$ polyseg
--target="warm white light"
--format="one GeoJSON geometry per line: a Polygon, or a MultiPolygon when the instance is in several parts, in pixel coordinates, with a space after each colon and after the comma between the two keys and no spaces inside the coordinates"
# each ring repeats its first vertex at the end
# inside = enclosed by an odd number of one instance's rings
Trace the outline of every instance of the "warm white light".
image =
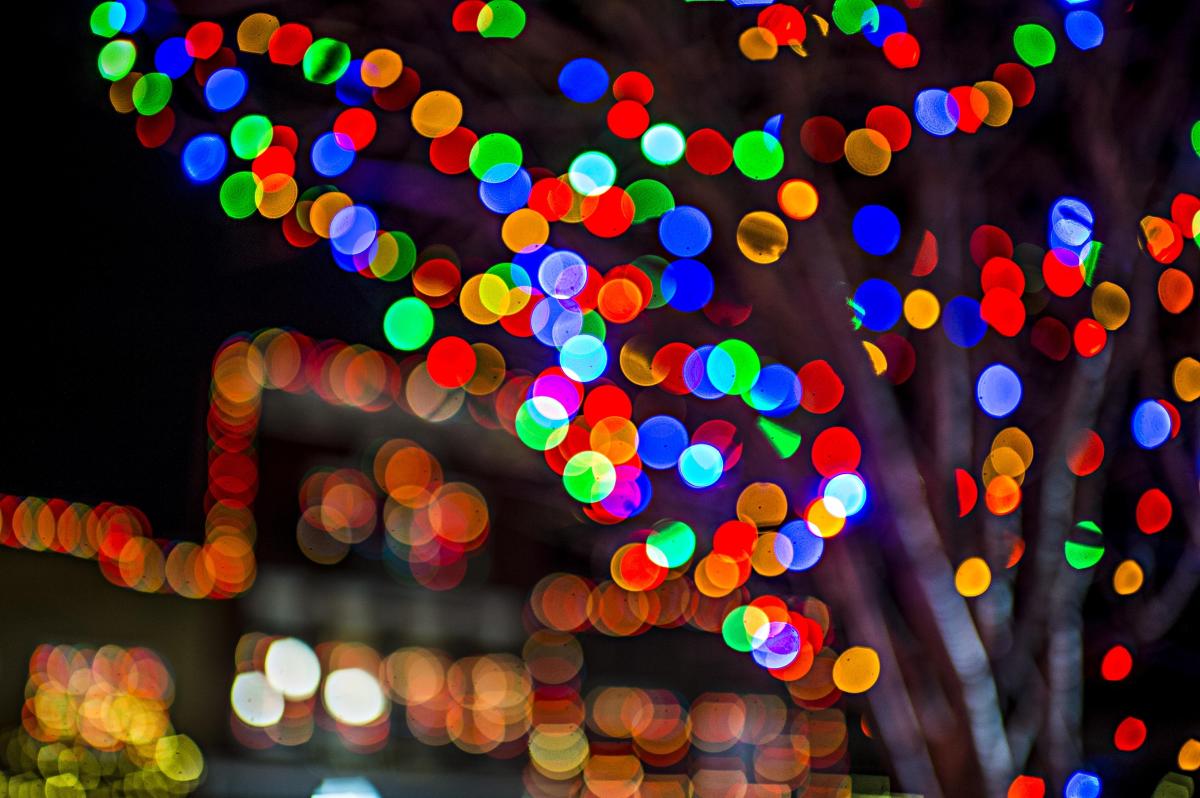
{"type": "Polygon", "coordinates": [[[269,684],[286,698],[292,700],[304,700],[315,694],[318,688],[321,674],[319,661],[314,651],[301,640],[289,637],[276,640],[269,646],[265,658],[265,676],[269,684]]]}
{"type": "Polygon", "coordinates": [[[387,703],[386,698],[375,676],[360,668],[350,668],[335,671],[329,674],[325,682],[323,696],[326,709],[337,720],[349,725],[360,726],[367,725],[379,719],[385,712],[387,703]]]}
{"type": "Polygon", "coordinates": [[[264,674],[257,672],[240,673],[235,677],[231,691],[230,699],[232,708],[237,717],[249,726],[258,727],[266,727],[275,724],[282,718],[285,702],[283,695],[269,684],[264,674]]]}

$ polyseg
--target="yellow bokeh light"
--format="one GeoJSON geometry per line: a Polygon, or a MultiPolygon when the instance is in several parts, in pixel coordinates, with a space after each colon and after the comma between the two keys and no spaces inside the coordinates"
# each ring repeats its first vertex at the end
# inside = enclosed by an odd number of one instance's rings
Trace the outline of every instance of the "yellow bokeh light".
{"type": "Polygon", "coordinates": [[[479,300],[485,308],[498,316],[506,316],[520,311],[530,301],[532,294],[526,289],[522,287],[510,288],[503,278],[493,273],[480,274],[477,285],[479,300]]]}
{"type": "Polygon", "coordinates": [[[1034,454],[1034,449],[1031,438],[1024,431],[1017,427],[1007,427],[994,437],[991,448],[993,452],[1001,448],[1008,448],[1014,450],[1021,458],[1027,470],[1032,465],[1034,454]]]}
{"type": "Polygon", "coordinates": [[[780,188],[777,197],[781,211],[792,219],[803,220],[811,218],[817,210],[819,205],[819,196],[815,187],[809,181],[798,179],[787,180],[780,188]]]}
{"type": "Polygon", "coordinates": [[[770,60],[775,58],[778,52],[778,45],[774,36],[768,29],[757,27],[752,27],[745,30],[739,37],[738,45],[743,56],[752,61],[770,60]]]}
{"type": "Polygon", "coordinates": [[[1091,308],[1093,316],[1106,330],[1113,331],[1118,329],[1125,324],[1129,317],[1131,305],[1128,293],[1120,286],[1110,282],[1100,282],[1093,291],[1091,299],[1091,308]]]}
{"type": "Polygon", "coordinates": [[[264,13],[255,13],[245,18],[239,26],[236,36],[239,49],[244,52],[263,54],[268,51],[268,45],[271,37],[280,26],[278,18],[270,14],[264,13]]]}
{"type": "Polygon", "coordinates": [[[421,96],[414,104],[411,114],[411,121],[416,132],[425,138],[436,138],[447,135],[457,127],[462,120],[463,110],[460,99],[450,92],[438,90],[429,92],[421,96]]]}
{"type": "Polygon", "coordinates": [[[769,482],[755,482],[745,487],[737,499],[736,508],[737,517],[760,528],[768,528],[778,526],[785,520],[788,506],[786,494],[779,485],[769,482]]]}
{"type": "Polygon", "coordinates": [[[1144,581],[1144,571],[1136,560],[1128,559],[1119,564],[1113,575],[1113,585],[1115,592],[1123,596],[1135,594],[1142,586],[1144,581]]]}
{"type": "Polygon", "coordinates": [[[463,286],[459,296],[459,307],[464,317],[476,324],[483,325],[489,325],[498,321],[502,314],[488,306],[488,302],[483,298],[484,290],[483,282],[486,278],[501,279],[494,275],[482,274],[471,277],[463,286]]]}
{"type": "Polygon", "coordinates": [[[256,185],[255,199],[258,211],[264,218],[275,219],[281,218],[290,212],[294,206],[298,197],[299,191],[297,183],[290,175],[279,173],[270,175],[256,185]]]}
{"type": "Polygon", "coordinates": [[[1189,356],[1180,359],[1174,368],[1172,378],[1174,390],[1181,401],[1190,403],[1200,397],[1200,360],[1189,356]]]}
{"type": "Polygon", "coordinates": [[[882,350],[875,344],[864,340],[862,344],[869,357],[875,375],[880,376],[885,373],[888,365],[886,356],[882,350]]]}
{"type": "Polygon", "coordinates": [[[779,536],[777,532],[768,532],[761,535],[756,542],[751,558],[751,565],[755,572],[762,576],[769,577],[778,576],[787,570],[786,564],[782,563],[776,554],[776,543],[779,536]]]}
{"type": "Polygon", "coordinates": [[[811,532],[819,537],[828,538],[833,537],[842,531],[846,523],[845,510],[837,500],[833,500],[838,506],[833,508],[827,504],[825,499],[821,498],[813,502],[809,507],[805,516],[808,527],[811,532]]]}
{"type": "Polygon", "coordinates": [[[936,296],[930,291],[923,289],[916,289],[908,294],[904,301],[903,310],[906,321],[915,329],[924,330],[931,328],[938,320],[940,313],[940,303],[936,296]]]}
{"type": "Polygon", "coordinates": [[[360,75],[364,84],[373,88],[386,88],[395,82],[401,75],[403,68],[403,62],[401,57],[393,51],[385,48],[381,48],[372,51],[364,56],[360,70],[360,75]]]}
{"type": "Polygon", "coordinates": [[[970,598],[981,595],[990,587],[991,577],[990,568],[981,557],[971,557],[960,564],[955,575],[955,586],[960,595],[970,598]]]}
{"type": "Polygon", "coordinates": [[[330,238],[330,226],[334,217],[341,211],[354,204],[352,200],[347,194],[339,192],[326,192],[314,201],[308,210],[308,222],[314,234],[326,239],[330,238]]]}
{"type": "Polygon", "coordinates": [[[172,780],[178,782],[192,781],[199,778],[203,770],[203,757],[196,743],[186,735],[161,736],[157,741],[154,754],[155,762],[162,773],[172,780]]]}
{"type": "Polygon", "coordinates": [[[1178,764],[1181,770],[1186,771],[1194,771],[1200,768],[1200,740],[1193,738],[1189,738],[1181,747],[1177,759],[1178,764]]]}
{"type": "Polygon", "coordinates": [[[988,112],[983,119],[984,124],[993,127],[999,127],[1007,123],[1011,117],[1014,104],[1011,94],[1005,86],[995,81],[981,81],[974,84],[974,88],[982,92],[988,103],[988,112]]]}
{"type": "Polygon", "coordinates": [[[653,386],[663,381],[668,374],[653,367],[653,360],[654,352],[653,345],[648,338],[641,336],[633,336],[622,346],[619,356],[619,363],[622,373],[631,383],[643,387],[653,386]]]}
{"type": "Polygon", "coordinates": [[[874,685],[880,675],[880,662],[877,654],[872,648],[857,646],[848,649],[839,656],[833,666],[832,677],[835,685],[844,692],[855,694],[864,692],[874,685]]]}
{"type": "Polygon", "coordinates": [[[739,249],[745,257],[755,263],[768,264],[776,262],[787,248],[788,242],[788,231],[782,220],[775,214],[765,211],[755,211],[745,215],[739,223],[736,234],[736,238],[739,249]]]}
{"type": "Polygon", "coordinates": [[[549,235],[549,224],[543,215],[537,211],[529,208],[522,208],[508,215],[502,225],[501,232],[502,241],[509,250],[515,253],[531,252],[547,242],[549,235]]]}
{"type": "Polygon", "coordinates": [[[850,166],[861,174],[868,176],[877,176],[886,171],[890,164],[892,152],[888,139],[880,132],[866,128],[861,128],[848,133],[845,142],[845,157],[850,166]]]}

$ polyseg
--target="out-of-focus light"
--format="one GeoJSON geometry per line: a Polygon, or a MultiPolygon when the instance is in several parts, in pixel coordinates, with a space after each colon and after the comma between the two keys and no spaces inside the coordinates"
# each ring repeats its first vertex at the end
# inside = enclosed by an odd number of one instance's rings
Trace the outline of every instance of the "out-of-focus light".
{"type": "Polygon", "coordinates": [[[1018,775],[1011,784],[1006,798],[1044,798],[1046,789],[1044,780],[1040,778],[1024,775],[1018,775]]]}
{"type": "Polygon", "coordinates": [[[705,488],[714,485],[724,471],[724,460],[719,450],[709,444],[699,443],[688,447],[681,453],[678,464],[679,471],[686,484],[696,488],[705,488]]]}
{"type": "Polygon", "coordinates": [[[1097,775],[1077,770],[1070,778],[1064,790],[1064,798],[1099,798],[1102,790],[1102,784],[1100,779],[1097,775]]]}
{"type": "Polygon", "coordinates": [[[1076,10],[1067,14],[1065,21],[1065,30],[1068,38],[1074,46],[1081,50],[1088,50],[1097,47],[1103,42],[1105,31],[1103,23],[1099,17],[1090,11],[1082,10],[1076,10]]]}
{"type": "Polygon", "coordinates": [[[1095,221],[1094,212],[1083,200],[1073,197],[1059,197],[1051,209],[1049,219],[1049,241],[1051,247],[1065,248],[1077,253],[1092,239],[1095,221]]]}
{"type": "Polygon", "coordinates": [[[675,163],[683,157],[686,149],[686,141],[678,127],[668,123],[659,123],[648,128],[643,134],[641,140],[641,147],[644,155],[651,163],[662,166],[667,166],[675,163]]]}
{"type": "Polygon", "coordinates": [[[591,335],[576,335],[567,340],[560,351],[560,364],[567,376],[579,382],[590,382],[602,375],[607,365],[607,352],[602,341],[591,335]]]}
{"type": "Polygon", "coordinates": [[[215,179],[223,170],[227,161],[227,150],[224,140],[215,134],[200,134],[185,145],[182,156],[183,169],[190,180],[197,183],[204,183],[215,179]]]}
{"type": "Polygon", "coordinates": [[[813,533],[804,520],[796,520],[787,523],[780,527],[774,542],[773,552],[780,563],[791,571],[801,571],[812,567],[820,560],[824,546],[824,539],[813,533]]]}
{"type": "Polygon", "coordinates": [[[833,665],[832,678],[836,687],[844,692],[856,694],[864,692],[874,685],[880,675],[880,661],[878,655],[873,649],[863,646],[855,646],[848,649],[839,656],[833,665]]]}
{"type": "Polygon", "coordinates": [[[1196,771],[1200,765],[1200,740],[1193,738],[1189,738],[1181,747],[1177,756],[1177,762],[1181,770],[1188,771],[1196,771]]]}
{"type": "Polygon", "coordinates": [[[688,444],[688,435],[685,426],[672,416],[658,415],[647,419],[639,428],[638,453],[644,464],[652,468],[660,469],[673,468],[677,463],[680,455],[688,444]]]}
{"type": "Polygon", "coordinates": [[[857,210],[852,225],[852,231],[857,244],[868,253],[879,256],[890,254],[898,245],[901,234],[901,227],[898,216],[887,207],[880,205],[867,205],[857,210]]]}
{"type": "Polygon", "coordinates": [[[1120,681],[1124,679],[1130,674],[1133,664],[1132,656],[1129,650],[1121,645],[1115,645],[1106,652],[1101,664],[1101,676],[1107,681],[1120,681]]]}
{"type": "Polygon", "coordinates": [[[578,103],[589,103],[600,99],[608,89],[609,83],[608,73],[600,63],[591,58],[577,58],[565,65],[560,72],[558,79],[559,86],[564,95],[578,103]]]}
{"type": "Polygon", "coordinates": [[[1134,438],[1140,447],[1147,449],[1153,449],[1163,444],[1170,436],[1172,424],[1170,416],[1166,410],[1159,402],[1152,400],[1145,400],[1136,407],[1132,416],[1132,429],[1134,438]]]}
{"type": "Polygon", "coordinates": [[[235,678],[231,689],[230,702],[236,716],[247,725],[260,728],[274,725],[282,718],[285,706],[284,696],[270,684],[262,673],[258,672],[239,673],[235,678]]]}
{"type": "Polygon", "coordinates": [[[215,111],[228,111],[240,103],[245,96],[248,86],[248,82],[245,74],[242,70],[235,68],[225,68],[216,71],[209,79],[204,89],[206,103],[215,111]]]}
{"type": "Polygon", "coordinates": [[[611,157],[600,151],[587,151],[576,157],[572,162],[568,171],[568,179],[572,187],[579,193],[588,196],[598,196],[605,193],[614,184],[617,174],[617,168],[611,157]]]}
{"type": "Polygon", "coordinates": [[[1002,418],[1015,411],[1022,398],[1022,385],[1019,377],[1014,370],[1003,364],[993,364],[984,369],[977,380],[976,389],[977,402],[984,413],[994,418],[1002,418]]]}
{"type": "Polygon", "coordinates": [[[957,129],[960,113],[957,102],[949,93],[941,89],[926,89],[917,94],[914,105],[914,115],[921,128],[931,135],[941,137],[948,136],[957,129]]]}
{"type": "Polygon", "coordinates": [[[823,494],[826,506],[830,508],[830,512],[843,517],[850,517],[860,512],[866,504],[867,496],[866,486],[861,477],[853,473],[843,473],[831,478],[825,487],[823,494]]]}
{"type": "Polygon", "coordinates": [[[294,700],[304,700],[314,695],[319,685],[321,672],[318,658],[309,646],[296,638],[284,638],[272,642],[265,656],[264,669],[267,682],[286,698],[294,700]]]}
{"type": "Polygon", "coordinates": [[[960,595],[970,598],[981,595],[988,589],[991,579],[990,569],[985,560],[979,557],[971,557],[960,564],[955,575],[955,586],[960,595]]]}
{"type": "Polygon", "coordinates": [[[751,642],[752,647],[751,652],[756,662],[764,668],[776,669],[786,666],[797,658],[801,645],[801,640],[797,629],[789,623],[781,622],[770,622],[760,626],[754,633],[751,642]]]}
{"type": "Polygon", "coordinates": [[[380,793],[367,779],[360,777],[327,778],[323,780],[312,794],[312,798],[369,798],[380,798],[380,793]]]}
{"type": "Polygon", "coordinates": [[[325,707],[334,718],[349,725],[358,726],[367,725],[379,719],[386,711],[386,698],[376,678],[366,671],[359,668],[347,668],[330,673],[325,682],[323,693],[325,707]]]}

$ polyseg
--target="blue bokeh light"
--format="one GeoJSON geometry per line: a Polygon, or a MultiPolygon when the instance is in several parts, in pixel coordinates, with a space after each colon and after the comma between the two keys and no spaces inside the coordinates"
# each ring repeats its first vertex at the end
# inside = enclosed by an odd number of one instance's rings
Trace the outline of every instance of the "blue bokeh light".
{"type": "Polygon", "coordinates": [[[724,472],[724,460],[719,450],[710,444],[700,443],[689,446],[682,451],[678,463],[678,470],[685,483],[694,488],[706,488],[716,483],[724,472]]]}
{"type": "Polygon", "coordinates": [[[578,58],[566,64],[559,73],[558,85],[565,96],[578,103],[591,103],[601,98],[608,89],[609,81],[608,73],[598,61],[588,58],[578,58]]]}
{"type": "Polygon", "coordinates": [[[1023,389],[1021,379],[1014,370],[1005,365],[997,363],[989,366],[980,373],[976,385],[976,399],[982,411],[993,418],[1003,418],[1014,412],[1019,405],[1022,398],[1023,389]]]}
{"type": "Polygon", "coordinates": [[[183,150],[181,160],[182,166],[187,177],[195,183],[206,183],[215,179],[224,170],[228,157],[228,151],[224,139],[215,134],[201,134],[190,140],[183,150]]]}

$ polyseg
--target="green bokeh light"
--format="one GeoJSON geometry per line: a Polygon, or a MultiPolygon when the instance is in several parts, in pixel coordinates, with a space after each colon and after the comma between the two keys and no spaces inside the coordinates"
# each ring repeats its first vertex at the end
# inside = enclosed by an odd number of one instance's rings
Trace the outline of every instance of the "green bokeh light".
{"type": "Polygon", "coordinates": [[[135,84],[132,93],[132,101],[137,112],[144,116],[152,116],[162,111],[168,104],[172,96],[173,86],[171,79],[163,73],[154,72],[143,75],[135,84]]]}
{"type": "MultiPolygon", "coordinates": [[[[548,419],[531,404],[535,400],[528,400],[519,407],[514,420],[514,425],[519,439],[529,448],[540,451],[546,451],[560,445],[569,433],[569,419],[563,409],[561,418],[548,419]]],[[[542,408],[547,413],[552,412],[546,408],[555,406],[550,402],[542,398],[542,408]]]]}
{"type": "Polygon", "coordinates": [[[384,334],[388,341],[394,348],[406,351],[415,350],[425,345],[431,337],[434,326],[434,320],[432,312],[428,305],[417,297],[406,297],[392,304],[386,312],[383,323],[384,334]]]}
{"type": "Polygon", "coordinates": [[[802,439],[800,434],[784,427],[768,418],[760,416],[757,423],[758,428],[781,459],[788,459],[796,454],[801,444],[802,439]]]}
{"type": "Polygon", "coordinates": [[[351,49],[343,42],[330,38],[322,38],[313,42],[304,54],[302,66],[305,77],[310,81],[321,84],[331,84],[337,81],[347,69],[351,60],[351,49]]]}
{"type": "Polygon", "coordinates": [[[408,275],[414,267],[417,253],[415,243],[407,233],[400,231],[391,231],[387,234],[395,240],[397,247],[396,260],[386,272],[378,276],[381,280],[389,282],[397,281],[408,275]]]}
{"type": "Polygon", "coordinates": [[[273,139],[273,127],[271,122],[266,116],[254,114],[243,117],[233,125],[230,135],[231,148],[237,157],[247,160],[252,160],[262,154],[270,145],[273,139]]]}
{"type": "Polygon", "coordinates": [[[219,196],[221,206],[228,216],[235,219],[244,219],[254,214],[257,209],[256,196],[260,182],[252,172],[242,171],[229,175],[221,185],[219,196]]]}
{"type": "Polygon", "coordinates": [[[479,138],[472,147],[468,160],[469,168],[477,179],[492,183],[504,182],[513,176],[523,163],[523,153],[521,145],[511,136],[501,133],[490,133],[479,138]]]}
{"type": "Polygon", "coordinates": [[[126,20],[127,14],[124,5],[118,2],[103,2],[93,10],[90,20],[90,27],[93,33],[104,38],[110,38],[120,31],[126,20]]]}
{"type": "Polygon", "coordinates": [[[746,615],[750,607],[742,606],[734,609],[726,616],[722,624],[722,636],[726,644],[733,650],[745,653],[750,651],[753,646],[753,638],[746,628],[746,615]]]}
{"type": "Polygon", "coordinates": [[[98,57],[98,67],[101,75],[111,81],[118,81],[130,73],[136,60],[137,51],[133,42],[123,39],[106,42],[98,57]]]}
{"type": "Polygon", "coordinates": [[[715,387],[730,395],[742,395],[751,389],[757,380],[761,371],[761,361],[759,356],[751,345],[739,339],[727,339],[716,346],[709,358],[709,378],[715,387]],[[715,374],[713,356],[719,352],[727,356],[733,368],[732,373],[715,374]]]}
{"type": "Polygon", "coordinates": [[[1016,53],[1028,66],[1036,68],[1050,64],[1053,60],[1056,52],[1056,42],[1051,32],[1041,25],[1029,23],[1018,27],[1013,33],[1013,43],[1016,53]]]}
{"type": "Polygon", "coordinates": [[[639,223],[660,217],[666,212],[675,208],[675,202],[669,188],[659,181],[652,179],[641,179],[630,184],[625,190],[634,203],[634,222],[639,223]]]}
{"type": "Polygon", "coordinates": [[[491,0],[480,13],[477,23],[477,27],[481,35],[485,38],[515,38],[523,31],[526,23],[526,16],[522,7],[512,0],[491,0]]]}
{"type": "Polygon", "coordinates": [[[1064,551],[1067,562],[1072,567],[1078,570],[1084,570],[1097,564],[1103,556],[1105,551],[1101,529],[1093,521],[1080,521],[1064,543],[1064,551]]]}
{"type": "Polygon", "coordinates": [[[733,154],[735,165],[746,177],[756,180],[767,180],[775,177],[782,170],[784,163],[784,151],[781,141],[762,130],[753,130],[742,134],[736,140],[733,147],[733,154]]]}
{"type": "Polygon", "coordinates": [[[669,521],[656,526],[657,530],[648,537],[646,542],[649,559],[660,567],[677,568],[686,564],[694,554],[697,539],[692,529],[685,523],[678,521],[669,521]]]}
{"type": "Polygon", "coordinates": [[[606,340],[607,330],[607,326],[605,321],[601,315],[595,310],[591,310],[583,315],[580,334],[590,335],[596,338],[602,342],[606,340]]]}
{"type": "Polygon", "coordinates": [[[600,453],[590,450],[586,450],[577,453],[567,461],[563,474],[563,482],[568,494],[581,503],[593,503],[603,500],[612,492],[616,484],[615,468],[609,459],[600,453]]]}
{"type": "Polygon", "coordinates": [[[865,29],[873,32],[878,29],[879,19],[878,9],[872,0],[835,0],[831,14],[834,24],[844,33],[848,35],[854,35],[865,29]]]}

